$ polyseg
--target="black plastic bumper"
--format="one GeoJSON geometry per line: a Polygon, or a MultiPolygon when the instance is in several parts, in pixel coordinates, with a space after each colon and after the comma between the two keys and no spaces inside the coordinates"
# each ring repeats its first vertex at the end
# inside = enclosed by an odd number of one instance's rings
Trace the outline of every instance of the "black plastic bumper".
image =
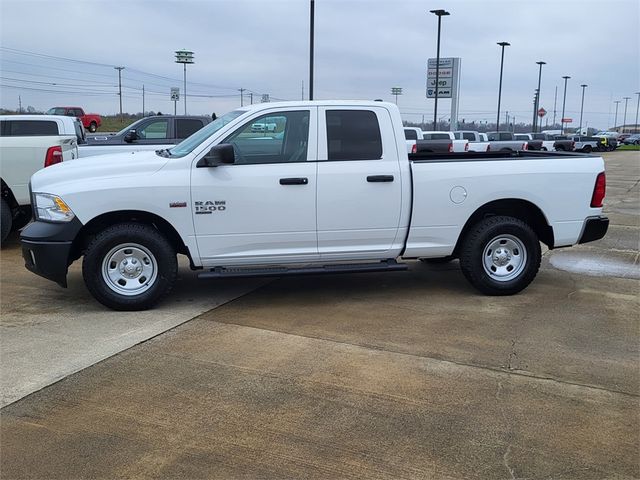
{"type": "Polygon", "coordinates": [[[25,267],[30,271],[38,275],[55,282],[66,289],[67,283],[66,278],[69,264],[71,263],[70,254],[73,242],[82,225],[79,220],[75,219],[70,222],[64,223],[53,223],[37,221],[27,226],[22,232],[21,236],[22,254],[25,261],[25,267]]]}
{"type": "Polygon", "coordinates": [[[578,243],[580,244],[598,240],[604,237],[608,229],[609,223],[608,217],[600,216],[602,217],[594,217],[586,219],[582,234],[578,243]]]}

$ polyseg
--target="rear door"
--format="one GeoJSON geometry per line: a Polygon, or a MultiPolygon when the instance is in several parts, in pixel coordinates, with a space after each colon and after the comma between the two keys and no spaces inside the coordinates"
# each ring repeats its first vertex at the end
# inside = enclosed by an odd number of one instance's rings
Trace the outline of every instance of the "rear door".
{"type": "Polygon", "coordinates": [[[201,129],[204,125],[203,121],[199,119],[191,119],[187,118],[183,119],[179,118],[176,118],[173,139],[173,143],[178,143],[187,138],[197,131],[201,129]]]}
{"type": "Polygon", "coordinates": [[[342,107],[338,108],[324,107],[319,109],[318,171],[317,204],[318,251],[323,259],[358,258],[380,258],[390,255],[398,230],[401,212],[401,183],[399,157],[391,116],[387,110],[381,107],[342,107]]]}

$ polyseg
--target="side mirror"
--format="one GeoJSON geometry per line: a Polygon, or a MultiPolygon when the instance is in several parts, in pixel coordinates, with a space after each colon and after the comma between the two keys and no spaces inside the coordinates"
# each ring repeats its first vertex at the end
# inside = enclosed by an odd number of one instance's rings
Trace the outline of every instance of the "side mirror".
{"type": "Polygon", "coordinates": [[[129,143],[139,138],[135,129],[131,129],[125,134],[124,139],[125,142],[129,143]]]}
{"type": "Polygon", "coordinates": [[[199,168],[216,167],[223,164],[233,164],[235,161],[235,155],[233,145],[229,144],[220,144],[211,148],[211,150],[202,158],[197,162],[196,167],[199,168]]]}

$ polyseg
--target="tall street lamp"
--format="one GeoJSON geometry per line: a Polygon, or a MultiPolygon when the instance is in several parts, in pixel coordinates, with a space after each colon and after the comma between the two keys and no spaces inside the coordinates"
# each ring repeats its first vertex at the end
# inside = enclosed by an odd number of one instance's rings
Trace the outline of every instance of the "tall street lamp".
{"type": "Polygon", "coordinates": [[[566,101],[567,81],[572,77],[568,76],[563,76],[564,82],[563,107],[562,105],[562,109],[561,128],[561,134],[564,134],[565,122],[565,107],[566,101]]]}
{"type": "Polygon", "coordinates": [[[497,45],[501,46],[501,60],[500,67],[499,90],[498,94],[497,117],[497,131],[499,131],[500,108],[501,104],[501,94],[503,74],[504,54],[504,50],[506,46],[510,46],[510,43],[506,42],[498,42],[497,45]]]}
{"type": "Polygon", "coordinates": [[[638,133],[638,113],[640,109],[640,92],[637,92],[634,94],[638,95],[638,99],[636,111],[635,123],[634,127],[635,133],[638,133]]]}
{"type": "Polygon", "coordinates": [[[397,106],[397,99],[399,95],[402,95],[403,91],[404,90],[400,87],[392,87],[391,90],[391,94],[395,96],[395,102],[397,106]]]}
{"type": "Polygon", "coordinates": [[[310,45],[309,62],[309,100],[313,100],[314,94],[314,28],[315,6],[315,0],[310,0],[310,40],[309,47],[310,45]]]}
{"type": "Polygon", "coordinates": [[[617,123],[618,107],[621,102],[619,99],[618,101],[614,101],[615,105],[616,104],[614,122],[614,129],[617,129],[617,123]]]}
{"type": "Polygon", "coordinates": [[[184,115],[187,115],[187,99],[186,76],[186,64],[194,64],[193,57],[193,52],[185,50],[174,51],[176,58],[175,63],[182,63],[184,68],[184,115]]]}
{"type": "Polygon", "coordinates": [[[625,101],[624,118],[622,128],[622,132],[620,133],[624,133],[626,123],[627,109],[627,104],[629,99],[630,101],[630,97],[623,97],[623,98],[625,101]]]}
{"type": "Polygon", "coordinates": [[[580,119],[578,135],[582,135],[582,128],[583,112],[584,102],[585,90],[588,85],[587,84],[583,84],[581,85],[580,85],[582,89],[582,97],[581,104],[580,119]]]}
{"type": "Polygon", "coordinates": [[[541,85],[541,78],[542,66],[547,63],[543,61],[539,61],[535,63],[539,65],[539,76],[538,81],[537,96],[534,110],[533,115],[533,122],[534,132],[538,131],[537,130],[537,112],[539,108],[540,91],[541,85]]]}
{"type": "Polygon", "coordinates": [[[121,73],[121,71],[125,69],[125,67],[121,66],[117,66],[119,67],[114,67],[114,69],[118,70],[118,85],[119,89],[118,93],[119,99],[119,112],[120,122],[123,122],[122,98],[121,73]]]}
{"type": "Polygon", "coordinates": [[[441,20],[442,16],[447,16],[451,13],[441,9],[437,10],[430,10],[430,14],[431,13],[435,14],[438,18],[437,48],[436,67],[435,97],[433,129],[437,132],[437,107],[438,101],[439,79],[439,70],[440,48],[441,24],[441,20]]]}

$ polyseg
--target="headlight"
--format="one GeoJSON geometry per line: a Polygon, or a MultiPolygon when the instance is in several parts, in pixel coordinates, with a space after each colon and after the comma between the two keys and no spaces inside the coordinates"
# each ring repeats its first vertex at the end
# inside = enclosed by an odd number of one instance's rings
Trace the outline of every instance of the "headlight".
{"type": "Polygon", "coordinates": [[[65,202],[59,196],[43,193],[33,193],[35,217],[39,220],[54,222],[68,222],[74,219],[75,215],[65,202]]]}

